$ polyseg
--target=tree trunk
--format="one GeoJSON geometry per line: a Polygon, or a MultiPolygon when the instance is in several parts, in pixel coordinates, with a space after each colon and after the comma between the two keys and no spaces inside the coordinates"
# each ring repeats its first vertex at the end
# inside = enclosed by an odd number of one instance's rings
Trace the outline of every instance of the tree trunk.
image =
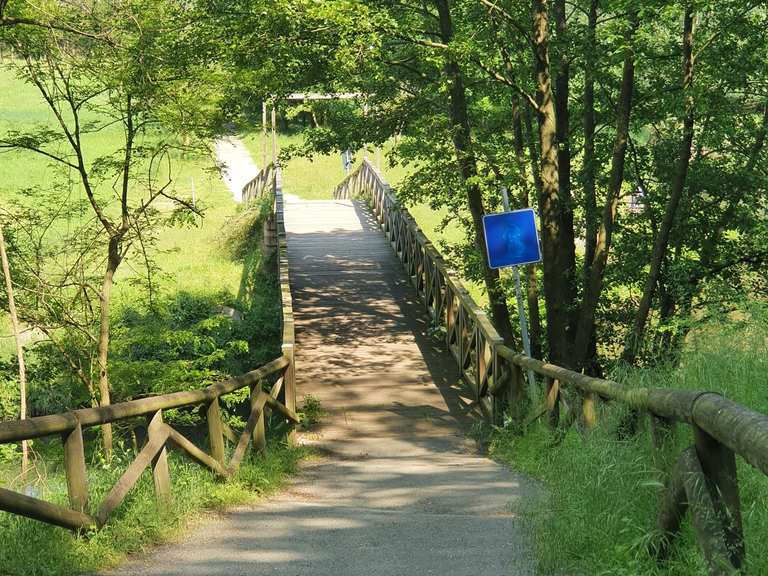
{"type": "Polygon", "coordinates": [[[540,156],[541,192],[539,196],[543,258],[545,300],[547,315],[547,334],[550,362],[570,366],[570,343],[572,339],[570,324],[574,294],[572,255],[574,251],[572,232],[563,231],[564,213],[570,211],[560,193],[558,159],[557,129],[550,73],[549,57],[548,0],[533,0],[533,27],[534,55],[537,89],[540,156]]]}
{"type": "Polygon", "coordinates": [[[693,98],[691,91],[693,80],[694,57],[693,53],[694,19],[692,3],[686,3],[683,27],[683,87],[686,105],[678,161],[669,197],[665,209],[664,217],[655,240],[650,263],[650,269],[631,331],[625,343],[622,358],[626,363],[634,363],[641,344],[656,286],[661,270],[678,207],[684,191],[690,162],[694,128],[695,110],[693,98]]]}
{"type": "Polygon", "coordinates": [[[541,195],[542,185],[540,171],[540,161],[537,146],[538,143],[533,129],[532,116],[532,106],[526,105],[523,109],[523,116],[525,132],[525,137],[528,147],[530,165],[536,192],[536,199],[541,195]]]}
{"type": "MultiPolygon", "coordinates": [[[[494,325],[505,340],[509,343],[513,343],[513,332],[505,295],[500,282],[498,271],[488,267],[486,248],[481,216],[485,214],[482,198],[482,192],[477,183],[477,162],[473,151],[463,78],[458,63],[449,55],[443,68],[450,84],[449,101],[449,113],[453,142],[461,175],[465,185],[468,202],[475,230],[475,244],[483,259],[484,279],[489,298],[494,325]]],[[[441,39],[445,44],[449,44],[453,37],[453,25],[448,0],[435,0],[438,9],[441,39]]]]}
{"type": "MultiPolygon", "coordinates": [[[[110,404],[110,390],[108,374],[109,341],[110,333],[110,311],[111,293],[115,272],[120,264],[121,258],[119,249],[120,237],[112,236],[109,241],[107,265],[100,293],[100,322],[97,359],[99,368],[99,384],[100,406],[106,406],[110,404]]],[[[113,445],[111,424],[103,424],[102,429],[102,436],[105,455],[107,459],[111,457],[113,445]]]]}
{"type": "Polygon", "coordinates": [[[557,37],[557,61],[554,96],[555,102],[556,136],[558,148],[558,181],[561,207],[561,221],[560,226],[562,238],[560,249],[566,264],[567,275],[563,278],[570,289],[568,328],[573,339],[576,321],[576,283],[575,238],[573,204],[571,185],[570,115],[569,110],[570,78],[570,67],[566,5],[566,0],[555,0],[553,4],[553,12],[557,37]]]}
{"type": "Polygon", "coordinates": [[[577,370],[584,366],[591,339],[594,333],[595,312],[602,291],[604,275],[609,253],[623,181],[634,85],[634,53],[631,45],[633,37],[638,25],[637,14],[630,12],[629,17],[629,26],[625,35],[628,48],[624,58],[622,80],[617,110],[616,130],[612,157],[610,181],[601,223],[593,251],[593,259],[590,263],[588,282],[585,287],[574,348],[574,365],[577,370]]]}
{"type": "Polygon", "coordinates": [[[595,102],[594,93],[596,62],[596,34],[598,10],[598,0],[591,0],[589,9],[584,56],[584,114],[583,118],[584,138],[582,180],[584,192],[585,225],[585,253],[583,277],[584,291],[589,283],[591,264],[594,258],[598,223],[595,176],[596,171],[595,144],[595,102]]]}
{"type": "MultiPolygon", "coordinates": [[[[0,257],[2,261],[2,265],[9,307],[9,311],[15,342],[18,362],[20,401],[20,419],[23,420],[27,418],[27,390],[26,371],[23,347],[20,334],[20,329],[16,307],[12,280],[6,251],[6,247],[2,224],[0,222],[0,257]]],[[[23,483],[26,479],[29,457],[28,444],[26,440],[22,440],[22,455],[21,478],[23,483]]]]}
{"type": "MultiPolygon", "coordinates": [[[[515,156],[521,183],[521,206],[530,207],[530,185],[526,163],[524,148],[522,113],[518,96],[513,98],[512,109],[513,131],[515,156]]],[[[530,345],[531,355],[535,358],[541,358],[541,324],[539,310],[539,301],[537,280],[534,266],[526,266],[526,291],[530,329],[530,345]]]]}

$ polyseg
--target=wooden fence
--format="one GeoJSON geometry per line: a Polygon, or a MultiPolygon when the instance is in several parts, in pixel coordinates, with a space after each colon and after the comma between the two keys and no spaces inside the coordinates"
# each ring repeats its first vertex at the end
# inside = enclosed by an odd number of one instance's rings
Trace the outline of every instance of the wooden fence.
{"type": "Polygon", "coordinates": [[[243,187],[241,196],[243,204],[247,205],[263,195],[265,190],[272,186],[275,180],[278,171],[271,162],[264,169],[260,170],[254,178],[243,187]]]}
{"type": "Polygon", "coordinates": [[[674,389],[630,388],[617,382],[589,377],[521,354],[507,347],[484,313],[480,310],[405,208],[401,205],[377,169],[365,159],[361,167],[347,177],[333,192],[336,199],[362,198],[368,201],[436,327],[442,330],[447,345],[457,362],[463,376],[488,417],[496,421],[505,410],[520,422],[526,403],[522,371],[529,370],[544,378],[546,385],[542,399],[531,399],[533,405],[540,400],[553,426],[558,426],[561,388],[572,387],[582,396],[582,417],[587,428],[595,424],[598,412],[595,402],[612,402],[648,416],[654,445],[659,451],[670,448],[673,428],[678,423],[692,428],[693,445],[683,451],[667,474],[666,486],[661,496],[656,534],[649,551],[661,561],[667,558],[674,537],[678,534],[686,512],[690,512],[693,525],[710,573],[714,575],[743,573],[745,557],[736,455],[768,476],[768,417],[731,401],[714,392],[674,389]]]}
{"type": "Polygon", "coordinates": [[[151,467],[158,504],[165,507],[171,497],[171,483],[167,459],[167,444],[172,444],[223,478],[233,475],[241,464],[250,442],[255,450],[262,450],[266,444],[267,410],[278,414],[293,427],[299,421],[295,411],[294,329],[283,215],[282,183],[280,169],[270,165],[245,187],[243,196],[249,201],[268,193],[274,193],[274,207],[271,216],[272,237],[276,240],[277,261],[282,301],[282,355],[256,370],[194,391],[185,391],[134,400],[96,408],[86,408],[58,414],[0,423],[0,444],[49,436],[60,435],[64,450],[64,464],[70,507],[62,506],[5,489],[0,488],[0,509],[74,530],[103,526],[135,485],[146,468],[151,467]],[[98,425],[141,417],[147,418],[147,442],[108,494],[97,508],[91,506],[89,500],[83,430],[98,425]],[[207,423],[210,455],[163,421],[163,410],[204,406],[207,423]],[[250,411],[244,430],[235,432],[222,420],[219,398],[246,387],[250,388],[250,411]],[[225,439],[235,446],[230,458],[226,460],[225,439]],[[271,389],[267,393],[262,386],[271,381],[271,389]]]}

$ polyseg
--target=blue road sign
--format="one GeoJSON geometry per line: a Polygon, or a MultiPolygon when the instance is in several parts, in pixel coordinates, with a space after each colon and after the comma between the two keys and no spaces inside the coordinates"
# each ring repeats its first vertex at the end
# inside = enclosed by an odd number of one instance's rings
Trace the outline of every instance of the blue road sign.
{"type": "Polygon", "coordinates": [[[486,215],[482,218],[489,263],[490,268],[500,268],[534,263],[542,261],[535,220],[535,213],[532,207],[513,211],[486,215]]]}

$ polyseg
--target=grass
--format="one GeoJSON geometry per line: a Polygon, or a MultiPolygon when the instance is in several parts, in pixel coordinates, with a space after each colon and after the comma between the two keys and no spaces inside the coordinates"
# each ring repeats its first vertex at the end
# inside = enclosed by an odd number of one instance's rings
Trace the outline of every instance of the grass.
{"type": "MultiPolygon", "coordinates": [[[[492,443],[492,455],[542,482],[549,496],[530,516],[536,529],[535,538],[540,573],[545,575],[678,576],[707,573],[688,519],[668,565],[659,568],[649,557],[646,547],[653,534],[660,490],[670,463],[691,441],[689,426],[679,426],[673,449],[662,457],[652,449],[649,434],[643,433],[628,441],[617,441],[615,431],[622,410],[605,408],[601,416],[601,426],[587,438],[571,431],[562,443],[554,445],[551,433],[544,425],[536,425],[523,437],[504,431],[497,432],[492,443]]],[[[768,413],[768,389],[765,376],[768,366],[768,309],[755,307],[743,322],[719,323],[705,326],[691,337],[679,364],[624,375],[629,384],[636,385],[714,390],[763,413],[768,413]]],[[[759,551],[768,549],[768,478],[744,462],[739,460],[739,475],[749,574],[768,574],[768,558],[759,551]]]]}
{"type": "MultiPolygon", "coordinates": [[[[295,195],[302,199],[311,200],[331,199],[333,189],[345,178],[345,174],[340,155],[325,155],[317,154],[312,159],[295,156],[283,164],[283,184],[285,193],[295,195]]],[[[259,167],[264,163],[263,158],[262,137],[260,132],[252,132],[242,136],[242,140],[259,167]]],[[[301,146],[303,139],[302,134],[290,134],[278,133],[278,150],[283,151],[290,146],[301,146]]],[[[362,155],[357,153],[355,167],[362,161],[362,155]]],[[[271,156],[271,140],[269,151],[271,156]]]]}
{"type": "MultiPolygon", "coordinates": [[[[150,475],[145,473],[111,522],[100,532],[76,536],[65,530],[6,513],[0,513],[0,575],[70,575],[88,573],[116,564],[126,556],[178,535],[208,513],[238,504],[251,503],[278,488],[305,451],[288,446],[276,437],[271,439],[265,455],[248,458],[235,479],[224,483],[185,457],[170,453],[173,508],[159,515],[155,503],[150,475]]],[[[279,345],[270,328],[280,320],[271,313],[278,291],[266,289],[258,273],[261,257],[250,234],[253,229],[248,214],[240,212],[208,158],[191,158],[175,155],[172,168],[176,194],[189,197],[194,186],[198,205],[205,207],[205,218],[197,218],[194,226],[162,228],[152,254],[160,271],[154,281],[166,301],[225,298],[217,304],[237,305],[244,315],[241,332],[247,330],[251,353],[279,345]],[[267,326],[251,325],[261,319],[267,326]]],[[[2,153],[3,177],[0,183],[0,206],[21,196],[23,190],[32,187],[46,188],[55,177],[59,177],[63,194],[80,194],[77,180],[53,167],[49,162],[30,153],[2,153]]],[[[0,134],[8,130],[22,130],[39,123],[50,124],[53,120],[34,89],[17,79],[10,70],[0,67],[0,134]]],[[[129,309],[134,310],[151,333],[151,318],[146,305],[146,294],[132,282],[143,270],[127,259],[117,273],[113,295],[113,321],[118,323],[129,309]]],[[[59,441],[34,443],[40,474],[33,482],[41,497],[65,504],[66,487],[61,467],[62,457],[59,441]]],[[[89,483],[92,505],[99,502],[124,470],[133,455],[132,449],[119,445],[116,461],[105,464],[96,453],[89,456],[89,483]]],[[[107,129],[88,139],[87,153],[94,156],[120,148],[120,129],[107,129]]],[[[0,486],[14,486],[19,462],[0,459],[0,486]]],[[[0,353],[6,360],[14,351],[13,338],[1,338],[0,353]]],[[[10,333],[5,315],[0,316],[0,336],[10,333]]],[[[121,331],[114,332],[113,344],[120,345],[121,331]]],[[[167,326],[171,342],[178,326],[167,326]]],[[[99,443],[92,438],[88,443],[91,449],[99,443]]],[[[159,329],[155,337],[164,336],[159,329]]]]}
{"type": "MultiPolygon", "coordinates": [[[[118,564],[128,555],[144,551],[162,541],[176,537],[213,513],[238,505],[255,503],[281,487],[286,477],[294,471],[298,461],[307,454],[305,449],[290,446],[273,439],[264,455],[252,456],[244,462],[235,478],[223,483],[210,472],[186,458],[171,451],[169,460],[173,494],[172,507],[161,513],[156,506],[151,476],[146,473],[105,528],[100,531],[77,536],[66,530],[10,514],[0,513],[0,573],[4,576],[66,576],[92,573],[118,564]]],[[[89,476],[91,499],[103,497],[126,467],[125,463],[107,468],[91,467],[89,476]]],[[[48,470],[43,491],[54,501],[65,500],[64,480],[60,469],[48,470]]]]}

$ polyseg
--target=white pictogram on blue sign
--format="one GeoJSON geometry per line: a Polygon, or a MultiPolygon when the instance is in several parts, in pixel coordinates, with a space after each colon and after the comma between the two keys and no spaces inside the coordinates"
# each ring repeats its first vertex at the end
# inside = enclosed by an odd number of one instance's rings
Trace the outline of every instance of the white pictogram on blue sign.
{"type": "Polygon", "coordinates": [[[483,224],[489,263],[490,267],[495,269],[505,267],[535,263],[541,261],[541,255],[536,226],[534,209],[530,208],[483,216],[483,224]]]}

